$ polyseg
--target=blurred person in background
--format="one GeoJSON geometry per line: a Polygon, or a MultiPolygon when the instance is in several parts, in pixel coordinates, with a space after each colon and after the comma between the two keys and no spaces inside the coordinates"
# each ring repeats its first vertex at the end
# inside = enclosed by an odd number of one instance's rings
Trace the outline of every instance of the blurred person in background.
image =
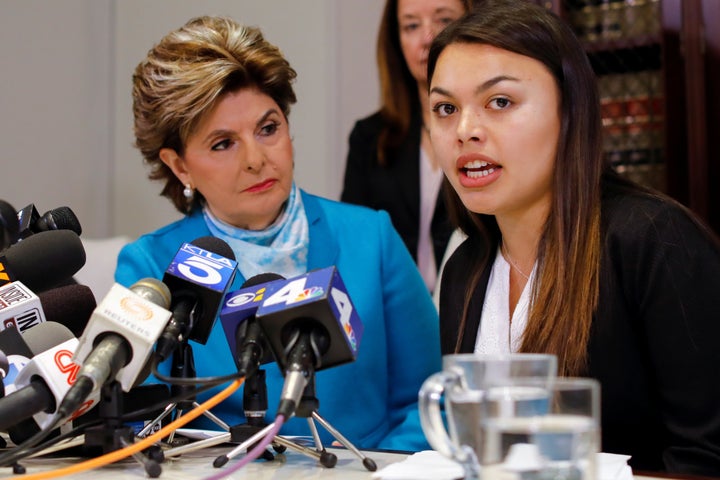
{"type": "Polygon", "coordinates": [[[347,202],[387,211],[394,225],[417,264],[428,290],[433,292],[437,280],[439,265],[446,249],[452,231],[441,192],[443,174],[432,151],[427,128],[429,111],[427,104],[427,56],[431,41],[442,29],[470,9],[471,0],[388,0],[385,5],[378,34],[377,53],[381,98],[381,109],[370,116],[356,122],[350,134],[348,154],[341,200],[347,202]]]}

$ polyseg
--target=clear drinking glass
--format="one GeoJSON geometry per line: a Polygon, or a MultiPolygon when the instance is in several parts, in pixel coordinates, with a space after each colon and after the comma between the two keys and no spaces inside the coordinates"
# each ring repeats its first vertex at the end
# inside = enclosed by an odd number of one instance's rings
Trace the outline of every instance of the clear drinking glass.
{"type": "Polygon", "coordinates": [[[549,383],[529,381],[523,388],[533,388],[533,384],[546,391],[546,407],[534,412],[511,408],[519,398],[513,391],[516,387],[492,389],[486,392],[482,403],[480,425],[483,442],[477,453],[483,480],[513,479],[534,480],[595,480],[597,472],[596,459],[600,443],[599,411],[600,407],[600,385],[596,380],[585,378],[564,378],[560,377],[549,383]]]}
{"type": "Polygon", "coordinates": [[[479,478],[485,433],[481,427],[484,414],[492,408],[506,415],[515,416],[520,415],[531,416],[545,414],[548,410],[548,387],[557,375],[557,358],[552,354],[542,354],[514,353],[502,355],[456,354],[443,356],[443,370],[429,377],[424,383],[419,393],[420,420],[426,437],[431,446],[441,454],[462,464],[466,473],[466,478],[479,478]],[[448,427],[446,431],[441,405],[443,399],[448,427]],[[492,404],[484,405],[488,395],[494,399],[492,404]]]}

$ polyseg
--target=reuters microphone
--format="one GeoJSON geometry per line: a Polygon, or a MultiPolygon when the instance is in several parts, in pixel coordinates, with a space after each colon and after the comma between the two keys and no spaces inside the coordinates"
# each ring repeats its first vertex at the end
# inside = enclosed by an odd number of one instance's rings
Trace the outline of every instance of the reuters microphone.
{"type": "Polygon", "coordinates": [[[167,310],[170,300],[169,292],[163,283],[153,278],[146,278],[135,283],[129,289],[114,283],[109,292],[94,311],[80,341],[73,359],[83,366],[78,373],[78,380],[67,394],[60,407],[63,413],[76,409],[78,404],[91,392],[99,390],[106,382],[117,380],[125,392],[130,390],[141,373],[146,371],[145,367],[155,342],[171,317],[171,313],[167,310]]]}

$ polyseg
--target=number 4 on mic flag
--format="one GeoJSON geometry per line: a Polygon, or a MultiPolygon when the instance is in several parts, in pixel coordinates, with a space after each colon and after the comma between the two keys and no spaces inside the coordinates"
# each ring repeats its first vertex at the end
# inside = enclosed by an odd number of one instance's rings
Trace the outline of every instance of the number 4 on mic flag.
{"type": "Polygon", "coordinates": [[[333,266],[312,271],[286,281],[285,285],[266,298],[257,313],[257,319],[269,342],[279,365],[284,369],[287,362],[285,347],[290,337],[299,329],[311,325],[324,329],[329,343],[326,350],[321,353],[316,370],[355,361],[363,331],[362,323],[336,267],[333,266]]]}

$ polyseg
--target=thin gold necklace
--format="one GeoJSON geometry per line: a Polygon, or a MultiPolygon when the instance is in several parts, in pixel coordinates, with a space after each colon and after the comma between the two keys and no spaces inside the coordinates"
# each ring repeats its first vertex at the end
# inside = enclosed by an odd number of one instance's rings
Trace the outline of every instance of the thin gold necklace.
{"type": "Polygon", "coordinates": [[[504,243],[502,243],[501,246],[501,251],[504,256],[513,268],[523,277],[528,281],[529,281],[529,275],[527,275],[522,271],[509,254],[506,248],[504,243]]]}

